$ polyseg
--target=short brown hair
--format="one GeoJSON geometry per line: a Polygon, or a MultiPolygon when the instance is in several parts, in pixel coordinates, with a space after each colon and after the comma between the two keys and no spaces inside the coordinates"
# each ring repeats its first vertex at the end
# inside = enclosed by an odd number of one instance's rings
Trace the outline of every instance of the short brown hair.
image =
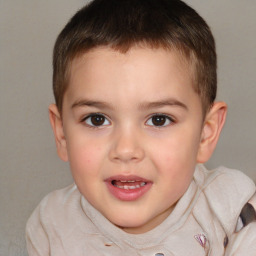
{"type": "Polygon", "coordinates": [[[108,46],[120,51],[125,52],[133,46],[142,44],[154,48],[162,47],[168,49],[175,49],[182,53],[186,58],[194,71],[194,88],[201,98],[204,114],[209,108],[214,101],[216,96],[217,86],[216,59],[215,42],[209,27],[202,18],[196,11],[180,0],[94,0],[77,12],[62,30],[55,43],[53,59],[53,87],[56,104],[60,112],[62,111],[63,98],[69,82],[69,67],[73,59],[83,53],[98,46],[108,46]]]}

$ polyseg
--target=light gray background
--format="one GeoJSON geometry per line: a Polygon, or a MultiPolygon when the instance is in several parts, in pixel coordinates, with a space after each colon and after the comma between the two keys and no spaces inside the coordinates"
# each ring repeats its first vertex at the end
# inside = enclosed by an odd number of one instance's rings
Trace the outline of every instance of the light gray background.
{"type": "MultiPolygon", "coordinates": [[[[67,165],[58,160],[52,134],[48,120],[47,107],[53,100],[51,88],[51,60],[52,48],[57,35],[67,21],[85,2],[80,0],[54,0],[48,1],[22,0],[0,0],[0,119],[0,256],[10,256],[26,255],[25,249],[24,232],[26,220],[44,195],[53,190],[67,185],[72,182],[67,165]]],[[[256,4],[256,0],[216,0],[212,1],[198,0],[187,0],[186,2],[194,7],[210,24],[216,39],[219,62],[219,89],[218,98],[227,102],[229,107],[228,119],[216,151],[208,166],[213,167],[220,165],[241,169],[256,181],[256,116],[255,112],[256,104],[256,4]]]]}

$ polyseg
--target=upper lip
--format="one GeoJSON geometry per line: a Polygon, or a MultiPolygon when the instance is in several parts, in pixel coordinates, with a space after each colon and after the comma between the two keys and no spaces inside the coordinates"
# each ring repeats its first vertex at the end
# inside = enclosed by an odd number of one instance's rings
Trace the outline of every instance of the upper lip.
{"type": "Polygon", "coordinates": [[[126,182],[131,181],[136,181],[145,182],[147,183],[151,181],[149,180],[148,180],[139,176],[135,175],[115,175],[110,177],[105,180],[107,182],[118,181],[122,181],[126,182]]]}

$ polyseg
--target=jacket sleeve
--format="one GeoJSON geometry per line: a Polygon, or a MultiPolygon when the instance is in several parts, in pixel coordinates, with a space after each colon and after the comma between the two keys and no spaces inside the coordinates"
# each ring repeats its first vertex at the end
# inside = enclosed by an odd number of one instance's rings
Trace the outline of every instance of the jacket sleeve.
{"type": "Polygon", "coordinates": [[[46,232],[41,220],[40,215],[40,207],[38,206],[33,213],[29,219],[26,226],[26,239],[28,255],[31,256],[49,256],[50,254],[49,244],[49,240],[46,232]]]}
{"type": "Polygon", "coordinates": [[[254,221],[249,224],[236,233],[235,233],[230,237],[229,242],[227,246],[225,256],[255,256],[256,254],[256,222],[254,221]]]}
{"type": "Polygon", "coordinates": [[[247,204],[245,204],[240,214],[237,224],[235,233],[233,233],[231,237],[228,245],[226,251],[226,256],[241,256],[245,255],[248,256],[255,256],[256,254],[256,194],[254,194],[247,204]]]}

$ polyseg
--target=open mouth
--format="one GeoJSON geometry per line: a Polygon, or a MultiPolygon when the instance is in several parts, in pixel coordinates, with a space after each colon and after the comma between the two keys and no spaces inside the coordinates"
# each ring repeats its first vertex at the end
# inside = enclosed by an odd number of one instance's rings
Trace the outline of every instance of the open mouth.
{"type": "Polygon", "coordinates": [[[116,176],[112,176],[105,180],[105,182],[111,194],[118,199],[124,201],[134,201],[142,197],[148,191],[149,191],[152,186],[152,181],[144,179],[144,178],[133,175],[127,176],[122,175],[118,175],[116,176]]]}
{"type": "Polygon", "coordinates": [[[114,186],[120,189],[131,190],[138,189],[147,185],[147,182],[136,180],[123,181],[121,180],[113,180],[112,179],[111,184],[114,186]]]}

